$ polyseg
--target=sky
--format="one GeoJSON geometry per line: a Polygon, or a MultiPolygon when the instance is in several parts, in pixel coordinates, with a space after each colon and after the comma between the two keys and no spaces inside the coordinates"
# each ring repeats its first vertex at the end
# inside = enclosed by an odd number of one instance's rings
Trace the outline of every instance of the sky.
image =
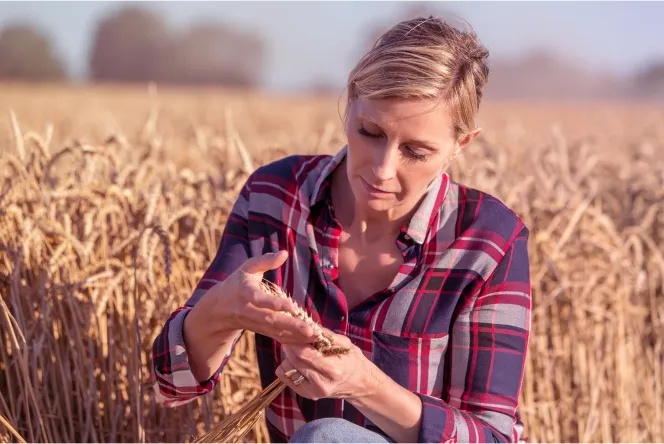
{"type": "MultiPolygon", "coordinates": [[[[393,24],[400,18],[399,13],[407,6],[402,2],[259,2],[134,2],[161,14],[174,30],[183,29],[196,22],[213,20],[262,35],[268,41],[268,58],[263,80],[264,88],[277,91],[291,91],[321,83],[340,85],[367,44],[366,35],[376,24],[393,24]]],[[[664,59],[664,2],[481,2],[429,2],[433,6],[442,6],[470,22],[493,57],[517,57],[539,48],[548,49],[597,69],[609,70],[617,74],[630,74],[654,58],[664,59]]],[[[50,37],[72,76],[80,80],[87,75],[87,61],[91,38],[98,22],[115,9],[125,6],[130,2],[0,2],[0,28],[14,23],[27,23],[37,26],[50,37]]]]}

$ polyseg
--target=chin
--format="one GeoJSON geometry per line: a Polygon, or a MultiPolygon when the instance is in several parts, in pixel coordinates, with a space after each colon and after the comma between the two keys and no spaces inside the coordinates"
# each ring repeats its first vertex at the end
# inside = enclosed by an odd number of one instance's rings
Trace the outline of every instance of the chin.
{"type": "Polygon", "coordinates": [[[394,208],[395,207],[394,203],[369,201],[366,205],[367,205],[367,208],[376,213],[385,213],[394,208]]]}
{"type": "MultiPolygon", "coordinates": [[[[397,203],[394,199],[384,198],[377,198],[370,196],[366,195],[366,193],[362,193],[357,200],[357,201],[362,203],[366,208],[371,210],[375,212],[384,212],[389,210],[394,207],[397,203]]],[[[356,193],[356,198],[358,197],[356,193]]]]}

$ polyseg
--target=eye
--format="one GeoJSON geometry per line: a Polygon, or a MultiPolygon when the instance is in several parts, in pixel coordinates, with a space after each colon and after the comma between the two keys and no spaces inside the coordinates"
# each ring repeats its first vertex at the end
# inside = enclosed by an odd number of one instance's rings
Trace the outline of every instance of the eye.
{"type": "MultiPolygon", "coordinates": [[[[408,163],[416,161],[426,161],[427,155],[418,153],[406,145],[404,148],[406,154],[402,153],[402,158],[408,163]]],[[[366,137],[373,139],[377,139],[382,137],[382,134],[375,134],[368,131],[362,126],[358,129],[358,133],[366,137]]]]}
{"type": "Polygon", "coordinates": [[[366,130],[362,127],[361,126],[358,130],[358,133],[366,137],[367,137],[375,139],[376,138],[380,138],[381,136],[382,135],[378,134],[371,133],[366,130]]]}
{"type": "Polygon", "coordinates": [[[418,153],[414,151],[409,147],[406,146],[405,149],[407,155],[405,156],[407,161],[425,161],[427,157],[426,155],[418,153]]]}

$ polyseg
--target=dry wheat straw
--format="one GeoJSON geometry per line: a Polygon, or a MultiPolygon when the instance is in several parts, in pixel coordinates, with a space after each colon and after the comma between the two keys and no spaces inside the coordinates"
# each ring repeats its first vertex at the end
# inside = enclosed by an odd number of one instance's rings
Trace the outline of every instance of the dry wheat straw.
{"type": "MultiPolygon", "coordinates": [[[[150,362],[152,341],[174,308],[184,304],[216,253],[229,212],[250,169],[293,153],[333,153],[345,141],[339,125],[332,131],[329,121],[337,121],[336,100],[267,98],[245,93],[169,92],[152,90],[147,103],[144,90],[83,88],[74,90],[13,87],[0,88],[0,102],[7,107],[0,115],[0,137],[8,149],[0,151],[0,413],[26,442],[134,442],[143,440],[154,442],[180,442],[203,433],[255,399],[261,390],[253,335],[247,332],[239,342],[220,379],[219,390],[172,410],[158,405],[136,369],[150,362]],[[159,223],[171,241],[171,260],[155,253],[154,237],[140,235],[148,219],[159,223]],[[134,247],[141,244],[136,268],[132,270],[134,247]],[[162,190],[151,207],[150,192],[162,190]],[[229,109],[228,127],[224,127],[224,109],[229,109]],[[170,260],[172,276],[165,273],[170,260]]],[[[660,442],[664,440],[664,203],[664,111],[615,105],[585,108],[487,103],[482,116],[484,132],[452,167],[451,175],[458,181],[504,198],[529,226],[533,299],[532,337],[520,407],[530,442],[660,442]]],[[[267,428],[262,415],[243,440],[267,442],[267,428]]],[[[20,441],[0,424],[0,441],[20,441]]]]}
{"type": "MultiPolygon", "coordinates": [[[[137,242],[133,252],[134,284],[134,326],[135,332],[136,366],[133,373],[138,377],[138,383],[136,384],[139,388],[135,402],[137,419],[137,439],[141,442],[145,442],[145,427],[143,423],[144,419],[142,414],[143,402],[143,372],[144,364],[142,361],[142,344],[138,316],[138,280],[137,276],[138,270],[137,263],[137,259],[140,241],[144,232],[148,230],[154,231],[157,235],[159,240],[164,247],[164,255],[165,269],[167,281],[167,291],[170,290],[170,280],[172,271],[171,252],[171,247],[168,235],[158,223],[152,223],[147,226],[139,233],[137,242]]],[[[148,260],[148,271],[150,272],[152,268],[152,260],[148,260]]],[[[155,282],[153,277],[150,282],[155,282]]],[[[151,206],[154,199],[151,199],[151,206]]]]}
{"type": "MultiPolygon", "coordinates": [[[[198,443],[211,443],[240,442],[261,418],[265,409],[287,386],[281,379],[277,379],[246,404],[238,411],[229,416],[211,430],[192,442],[198,443]]],[[[349,349],[341,347],[335,347],[331,337],[325,333],[318,323],[316,323],[306,311],[292,300],[280,287],[267,280],[260,280],[259,285],[264,292],[276,297],[291,300],[293,307],[293,312],[282,312],[288,315],[304,321],[314,329],[314,333],[317,337],[312,344],[319,352],[326,356],[338,355],[347,353],[349,349]]],[[[255,278],[252,274],[245,274],[250,277],[255,278]]]]}

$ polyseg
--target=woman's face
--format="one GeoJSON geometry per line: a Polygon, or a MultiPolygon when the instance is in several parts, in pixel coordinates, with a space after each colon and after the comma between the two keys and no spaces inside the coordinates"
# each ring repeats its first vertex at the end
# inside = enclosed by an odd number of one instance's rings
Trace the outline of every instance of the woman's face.
{"type": "Polygon", "coordinates": [[[364,204],[373,211],[386,211],[403,207],[411,207],[422,197],[431,182],[447,168],[455,155],[476,136],[479,130],[475,130],[461,141],[456,140],[448,109],[431,100],[419,99],[408,100],[390,99],[371,99],[357,98],[350,103],[346,130],[348,142],[347,161],[346,167],[349,181],[357,203],[364,204]]]}

